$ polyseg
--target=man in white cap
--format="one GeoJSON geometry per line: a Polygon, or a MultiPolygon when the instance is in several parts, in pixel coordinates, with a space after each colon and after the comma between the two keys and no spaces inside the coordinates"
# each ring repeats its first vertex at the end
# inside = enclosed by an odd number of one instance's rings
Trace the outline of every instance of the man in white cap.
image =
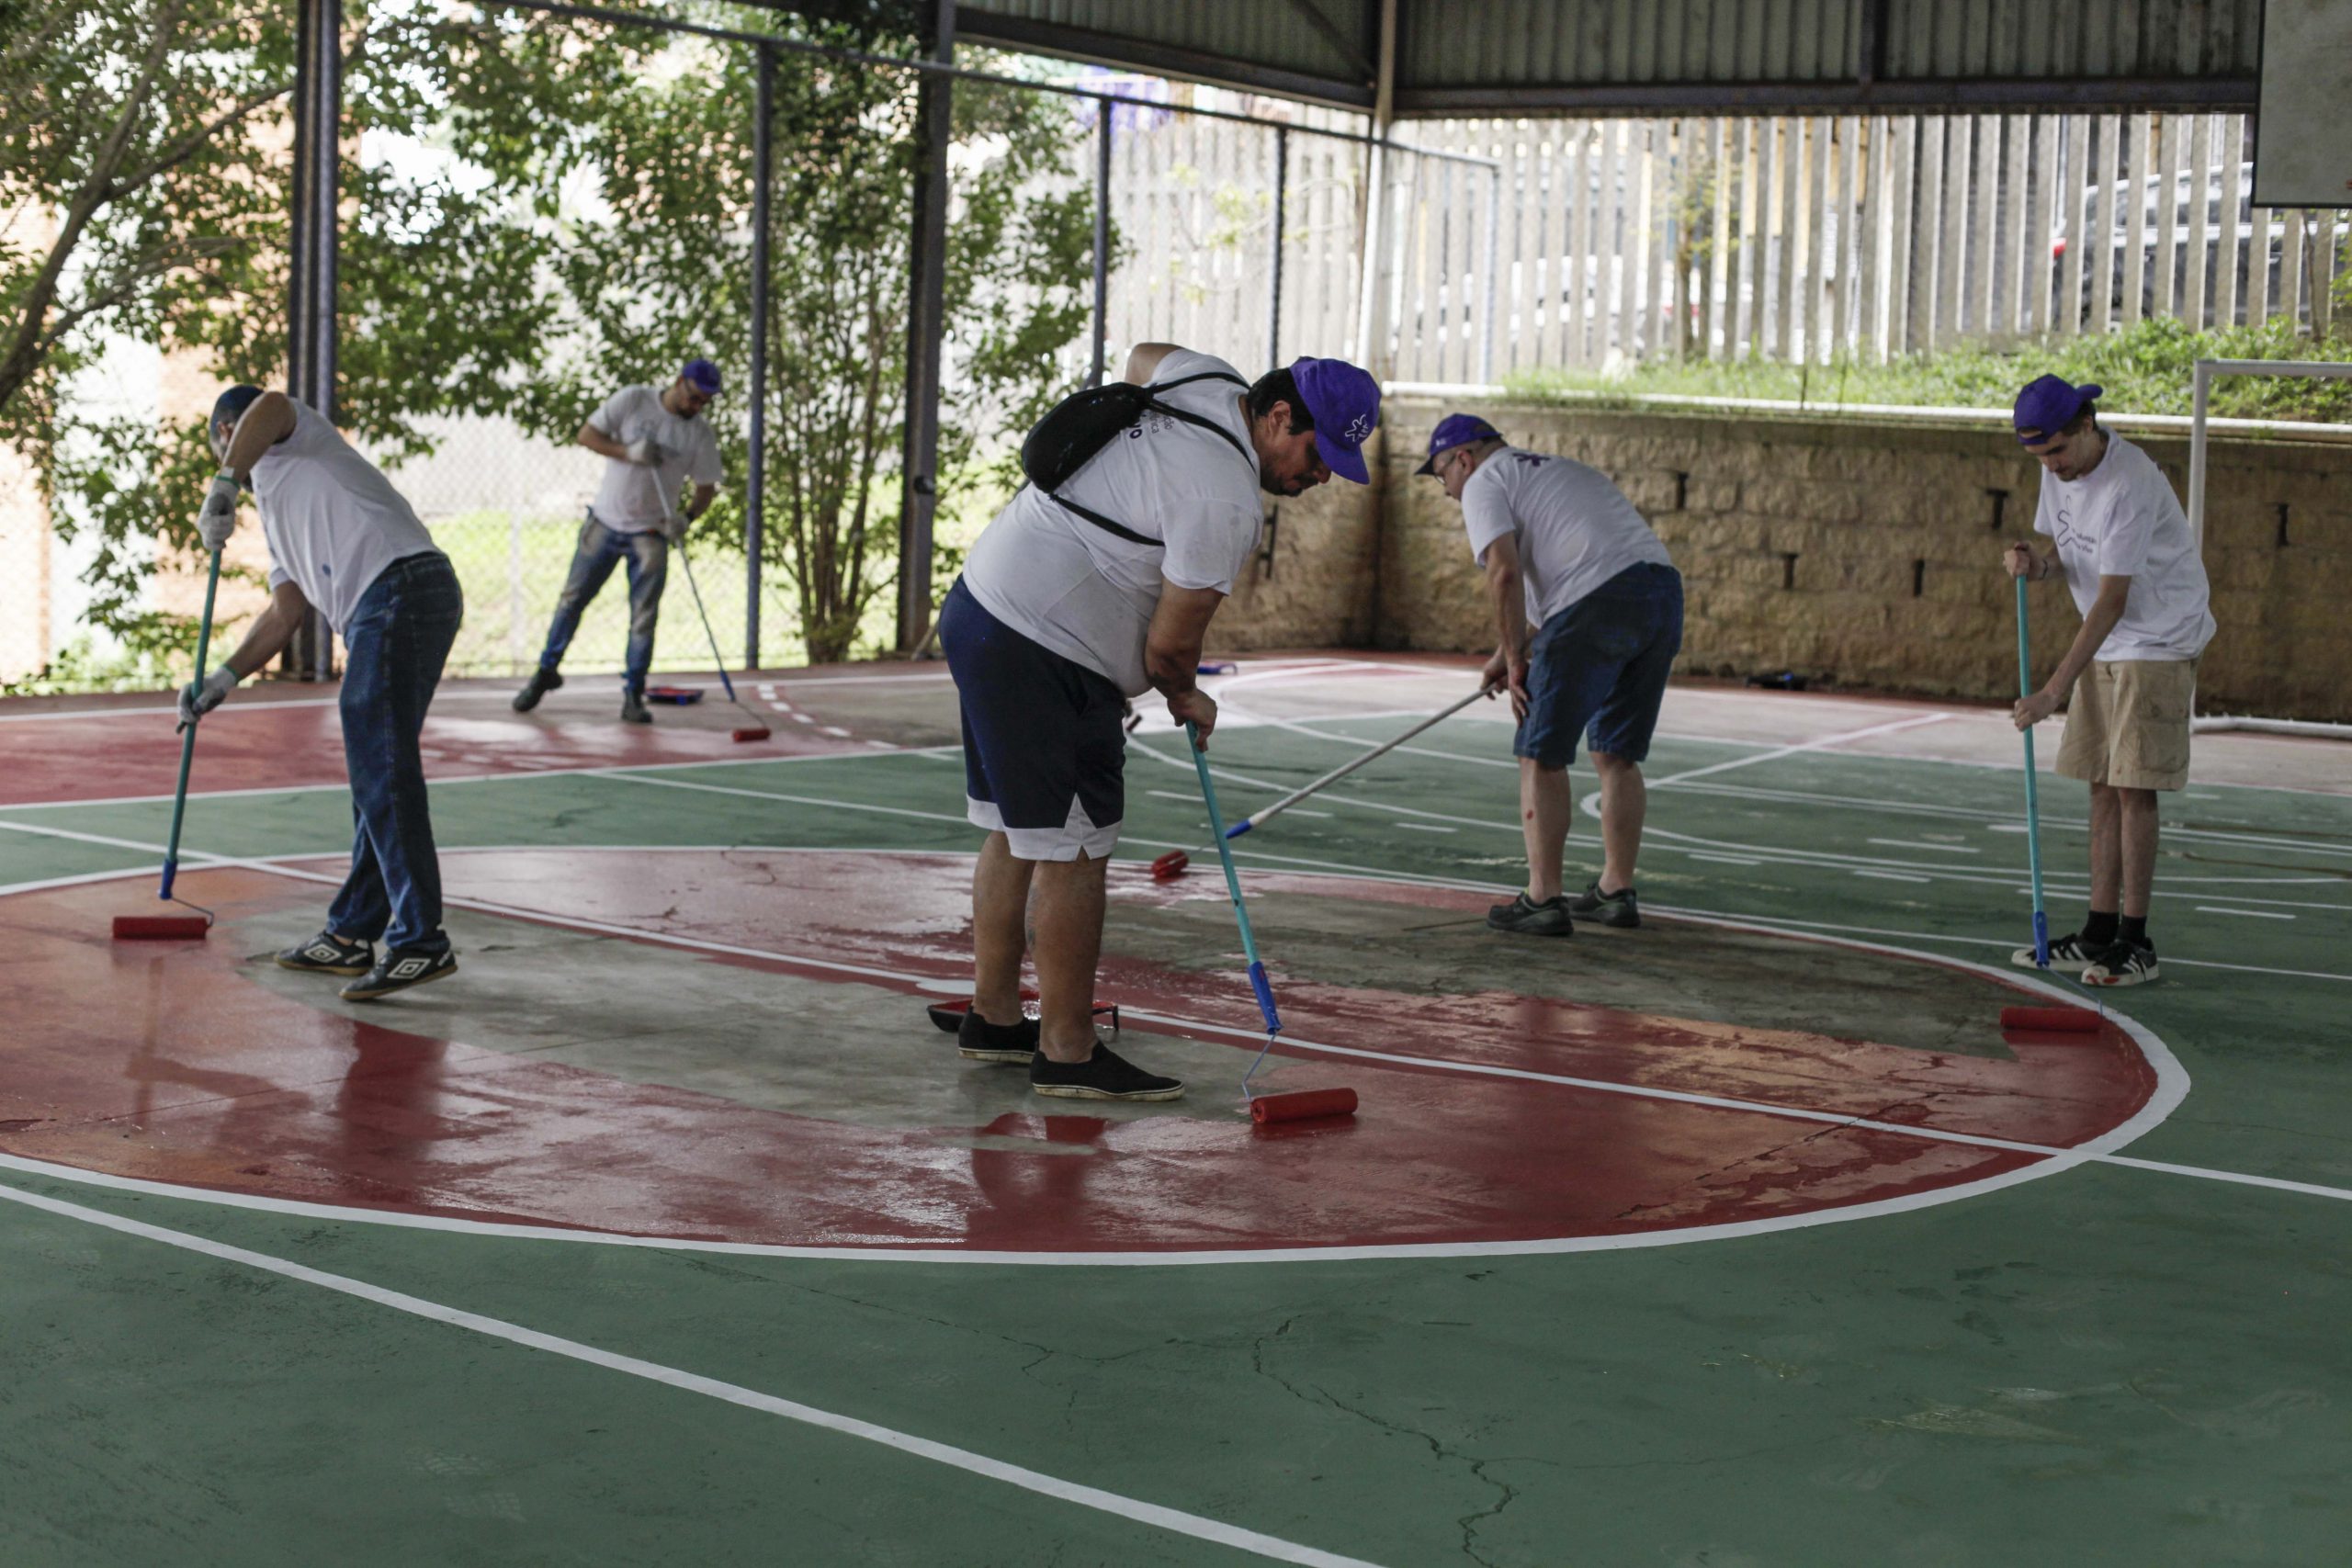
{"type": "Polygon", "coordinates": [[[1482,676],[1487,688],[1507,686],[1519,724],[1512,749],[1520,761],[1522,831],[1529,862],[1528,885],[1511,902],[1489,908],[1488,927],[1519,934],[1566,937],[1578,915],[1621,929],[1641,925],[1634,877],[1647,799],[1640,764],[1645,760],[1683,629],[1683,585],[1664,545],[1610,478],[1582,462],[1513,447],[1483,418],[1457,412],[1438,423],[1419,474],[1433,476],[1461,506],[1469,545],[1482,570],[1498,625],[1498,646],[1482,676]],[[1574,801],[1567,773],[1581,733],[1600,782],[1601,869],[1580,895],[1563,891],[1562,864],[1574,801]]]}
{"type": "MultiPolygon", "coordinates": [[[[2021,389],[2012,415],[2019,441],[2044,468],[2033,529],[2053,541],[2047,554],[2019,540],[2002,558],[2008,575],[2037,581],[2062,575],[2084,619],[2081,630],[2041,689],[2014,704],[2013,722],[2022,731],[2065,705],[2067,716],[2054,770],[2089,785],[2090,907],[2083,928],[2050,942],[2050,968],[2077,975],[2087,985],[2128,987],[2159,977],[2155,949],[2146,929],[2158,835],[2158,792],[2182,789],[2188,781],[2197,660],[2214,634],[2208,579],[2180,504],[2165,475],[2140,448],[2098,425],[2096,400],[2104,389],[2046,374],[2021,389]]],[[[2021,966],[2037,967],[2037,952],[2029,946],[2013,954],[2021,966]]]]}
{"type": "Polygon", "coordinates": [[[1024,486],[980,535],[942,609],[939,630],[961,705],[969,820],[987,832],[973,880],[976,990],[957,1039],[966,1059],[1027,1064],[1032,1089],[1048,1097],[1157,1101],[1181,1097],[1182,1080],[1144,1071],[1098,1043],[1092,1025],[1092,996],[1105,908],[1105,870],[1124,818],[1124,699],[1159,691],[1172,722],[1193,724],[1204,744],[1216,723],[1216,705],[1194,682],[1207,626],[1258,546],[1262,492],[1293,497],[1339,473],[1361,484],[1368,479],[1361,448],[1378,423],[1379,389],[1367,372],[1339,360],[1303,358],[1248,384],[1227,362],[1170,345],[1148,343],[1132,351],[1124,381],[1151,388],[1155,405],[1094,451],[1050,492],[1024,486]],[[1042,1018],[1025,1019],[1018,987],[1028,933],[1033,931],[1042,1018]]]}
{"type": "Polygon", "coordinates": [[[624,388],[608,400],[578,432],[577,443],[608,459],[601,484],[579,533],[575,555],[555,612],[538,667],[511,705],[526,713],[563,682],[559,667],[584,612],[617,565],[626,562],[631,611],[620,716],[625,723],[650,723],[643,699],[665,579],[668,550],[710,503],[723,472],[716,441],[703,411],[720,390],[720,372],[708,359],[695,358],[666,389],[647,385],[624,388]],[[681,494],[689,479],[695,485],[691,501],[680,505],[681,494]]]}
{"type": "Polygon", "coordinates": [[[198,533],[210,550],[225,547],[236,525],[242,487],[254,491],[272,560],[270,601],[227,659],[179,694],[180,720],[193,724],[284,649],[315,607],[345,641],[346,656],[338,699],[356,827],[351,868],[319,934],[277,955],[281,968],[347,977],[342,998],[366,1002],[454,974],[457,961],[442,925],[442,893],[420,749],[421,728],[462,618],[462,592],[452,566],[390,482],[316,412],[286,395],[243,385],[223,392],[212,411],[209,434],[220,468],[199,515],[198,533]]]}

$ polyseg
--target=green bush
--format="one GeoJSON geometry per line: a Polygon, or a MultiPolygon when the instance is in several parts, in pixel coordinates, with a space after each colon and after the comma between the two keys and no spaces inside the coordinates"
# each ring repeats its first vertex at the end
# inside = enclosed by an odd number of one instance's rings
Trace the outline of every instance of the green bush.
{"type": "MultiPolygon", "coordinates": [[[[2114,412],[2186,415],[2191,412],[2193,363],[2200,358],[2352,361],[2352,343],[2313,339],[2287,321],[2206,333],[2163,317],[2109,334],[2034,344],[1999,350],[1962,347],[1878,364],[1842,359],[1816,367],[1762,362],[1680,361],[1645,365],[1624,376],[1605,376],[1596,371],[1545,369],[1521,374],[1507,383],[1514,393],[1538,400],[1573,400],[1589,407],[1593,395],[1662,394],[1784,400],[1821,405],[1868,404],[2008,410],[2019,387],[2044,372],[2103,387],[2102,407],[2114,412]]],[[[2232,376],[2213,383],[2211,412],[2217,416],[2352,423],[2352,381],[2232,376]]]]}

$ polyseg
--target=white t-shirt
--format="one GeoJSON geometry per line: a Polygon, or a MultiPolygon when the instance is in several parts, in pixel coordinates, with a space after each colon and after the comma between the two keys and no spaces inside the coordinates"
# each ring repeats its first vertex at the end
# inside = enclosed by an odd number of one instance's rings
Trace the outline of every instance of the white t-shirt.
{"type": "Polygon", "coordinates": [[[1581,462],[1507,446],[1489,455],[1465,482],[1460,502],[1474,558],[1483,568],[1488,546],[1500,537],[1516,534],[1529,624],[1540,626],[1626,569],[1641,563],[1672,564],[1668,550],[1630,502],[1603,473],[1581,462]]]}
{"type": "MultiPolygon", "coordinates": [[[[1240,443],[1157,412],[1112,441],[1063,485],[1060,493],[1141,535],[1162,541],[1164,548],[1122,539],[1028,486],[1015,494],[974,544],[962,574],[967,589],[989,614],[1033,640],[1110,679],[1129,697],[1148,690],[1144,648],[1164,582],[1227,593],[1256,547],[1262,522],[1259,473],[1240,401],[1244,388],[1212,378],[1163,393],[1161,400],[1216,421],[1240,443]]],[[[1168,355],[1153,373],[1155,384],[1209,371],[1237,374],[1224,360],[1182,349],[1168,355]]]]}
{"type": "Polygon", "coordinates": [[[2188,660],[2198,656],[2214,634],[2208,578],[2181,507],[2163,472],[2140,448],[2109,432],[2107,451],[2097,467],[2079,479],[2066,482],[2044,472],[2040,489],[2034,529],[2056,540],[2059,561],[2078,610],[2087,617],[2098,593],[2102,575],[2132,579],[2122,616],[2095,656],[2100,661],[2188,660]]]}
{"type": "Polygon", "coordinates": [[[294,430],[254,462],[250,478],[273,563],[268,581],[273,589],[291,580],[340,636],[345,631],[363,594],[388,565],[411,556],[439,552],[410,505],[379,469],[347,444],[329,422],[300,400],[290,400],[297,415],[294,430]]]}
{"type": "Polygon", "coordinates": [[[724,474],[714,433],[705,416],[684,417],[670,412],[661,402],[661,388],[643,386],[624,388],[601,407],[590,423],[606,436],[624,446],[649,437],[670,454],[663,463],[649,467],[609,458],[592,506],[596,521],[616,533],[641,533],[660,526],[667,510],[681,511],[685,482],[718,485],[724,474]]]}

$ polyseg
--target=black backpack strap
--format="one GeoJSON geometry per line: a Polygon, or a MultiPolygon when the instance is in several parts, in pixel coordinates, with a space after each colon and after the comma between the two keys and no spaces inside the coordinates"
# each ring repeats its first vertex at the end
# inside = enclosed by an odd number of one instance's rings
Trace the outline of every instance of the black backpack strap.
{"type": "MultiPolygon", "coordinates": [[[[1251,453],[1231,433],[1211,420],[1159,400],[1156,393],[1205,379],[1221,379],[1248,389],[1248,383],[1224,371],[1200,373],[1146,387],[1146,407],[1212,432],[1225,439],[1248,462],[1251,453]]],[[[1116,536],[1149,547],[1164,547],[1164,541],[1145,536],[1101,513],[1052,491],[1043,492],[1073,513],[1116,536]]]]}

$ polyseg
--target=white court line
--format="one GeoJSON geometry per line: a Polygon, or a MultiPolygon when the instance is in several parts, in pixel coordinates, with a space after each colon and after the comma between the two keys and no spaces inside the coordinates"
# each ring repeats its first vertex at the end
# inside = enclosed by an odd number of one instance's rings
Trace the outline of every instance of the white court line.
{"type": "Polygon", "coordinates": [[[2198,905],[2194,907],[2196,911],[2219,914],[2286,920],[2295,919],[2294,915],[2265,910],[2198,905]]]}
{"type": "Polygon", "coordinates": [[[1948,853],[1976,855],[1983,853],[1980,848],[1967,846],[1881,838],[1868,838],[1865,842],[1880,846],[1948,853]]]}
{"type": "Polygon", "coordinates": [[[1859,877],[1898,881],[1917,884],[1931,883],[1934,879],[1928,876],[1899,872],[1880,870],[1864,867],[1857,867],[1850,870],[1849,874],[1859,877]]]}
{"type": "Polygon", "coordinates": [[[1748,867],[1757,867],[1765,863],[1762,860],[1752,858],[1700,852],[1684,852],[1687,858],[1691,860],[1748,867]]]}
{"type": "Polygon", "coordinates": [[[1453,827],[1441,824],[1428,824],[1407,821],[1400,821],[1391,825],[1396,829],[1402,830],[1413,830],[1451,835],[1458,830],[1453,827]]]}
{"type": "Polygon", "coordinates": [[[1377,1568],[1367,1561],[1316,1549],[1201,1516],[1079,1483],[957,1447],[727,1382],[603,1348],[220,1242],[0,1184],[0,1200],[282,1277],[414,1316],[858,1439],[1062,1502],[1279,1562],[1325,1568],[1377,1568]]]}
{"type": "Polygon", "coordinates": [[[1648,787],[1655,789],[1682,784],[1690,780],[1804,752],[1813,751],[1882,734],[1887,734],[1946,721],[1956,716],[1947,712],[1936,712],[1835,734],[1814,740],[1752,754],[1652,781],[1648,787]]]}

